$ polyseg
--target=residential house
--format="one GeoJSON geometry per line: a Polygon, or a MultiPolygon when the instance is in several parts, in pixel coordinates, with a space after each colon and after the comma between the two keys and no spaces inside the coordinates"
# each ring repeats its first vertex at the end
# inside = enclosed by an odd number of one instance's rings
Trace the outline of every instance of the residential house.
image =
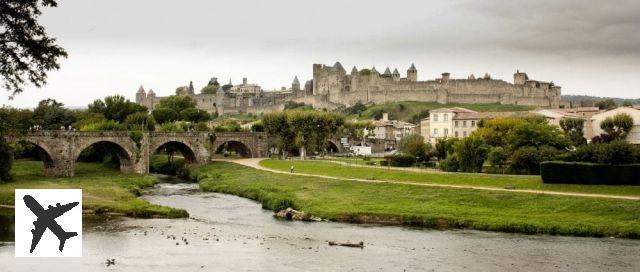
{"type": "Polygon", "coordinates": [[[596,114],[591,117],[591,124],[593,131],[593,135],[596,136],[602,134],[604,131],[600,127],[601,122],[608,117],[613,117],[618,114],[625,113],[629,114],[633,118],[634,122],[634,126],[629,134],[626,139],[629,142],[633,144],[640,144],[640,110],[633,107],[621,107],[596,114]]]}

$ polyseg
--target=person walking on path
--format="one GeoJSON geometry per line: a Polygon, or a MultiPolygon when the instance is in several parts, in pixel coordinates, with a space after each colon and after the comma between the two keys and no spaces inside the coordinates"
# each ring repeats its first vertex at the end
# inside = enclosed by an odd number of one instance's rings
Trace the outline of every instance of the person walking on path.
{"type": "Polygon", "coordinates": [[[290,173],[294,173],[294,167],[292,164],[290,167],[290,173]]]}

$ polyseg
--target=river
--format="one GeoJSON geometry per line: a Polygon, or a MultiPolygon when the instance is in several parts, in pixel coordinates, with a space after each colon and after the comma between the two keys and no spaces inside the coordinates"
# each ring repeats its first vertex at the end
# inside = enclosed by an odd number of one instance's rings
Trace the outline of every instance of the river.
{"type": "Polygon", "coordinates": [[[14,244],[0,242],[0,271],[170,271],[174,272],[187,271],[640,271],[640,241],[623,239],[562,237],[558,236],[536,236],[465,230],[429,230],[400,227],[359,225],[323,222],[294,222],[275,219],[271,211],[264,210],[254,201],[230,195],[200,192],[196,184],[182,183],[162,183],[150,190],[144,198],[154,203],[187,209],[192,217],[188,219],[134,219],[124,218],[100,224],[85,224],[83,235],[83,258],[14,258],[14,244]],[[364,242],[364,249],[327,245],[329,240],[343,242],[364,242]],[[115,259],[115,265],[106,265],[106,259],[115,259]]]}

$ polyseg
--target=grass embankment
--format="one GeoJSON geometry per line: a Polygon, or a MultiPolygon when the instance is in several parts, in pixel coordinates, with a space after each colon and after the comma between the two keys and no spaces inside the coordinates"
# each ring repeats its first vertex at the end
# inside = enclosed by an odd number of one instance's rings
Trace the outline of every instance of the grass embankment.
{"type": "Polygon", "coordinates": [[[439,184],[460,185],[478,186],[494,188],[504,188],[508,186],[515,186],[515,190],[520,189],[526,189],[548,191],[584,193],[630,196],[640,196],[640,186],[585,185],[567,184],[544,184],[539,176],[523,175],[507,175],[464,173],[448,173],[418,172],[399,170],[389,170],[384,167],[374,168],[342,165],[332,162],[313,160],[302,161],[298,160],[289,161],[281,160],[262,160],[259,165],[267,168],[284,171],[289,171],[290,166],[293,165],[296,173],[303,173],[345,178],[368,179],[395,181],[420,182],[439,184]]]}
{"type": "Polygon", "coordinates": [[[352,115],[348,116],[348,119],[356,118],[361,120],[368,119],[373,119],[377,112],[385,112],[389,113],[390,117],[395,120],[409,121],[413,116],[425,110],[429,110],[446,107],[461,107],[481,112],[494,112],[517,111],[526,111],[535,109],[531,106],[515,105],[489,104],[467,104],[457,103],[441,104],[434,102],[405,101],[407,102],[393,102],[370,106],[358,116],[359,115],[352,115]]]}
{"type": "Polygon", "coordinates": [[[292,207],[322,218],[341,222],[395,224],[442,228],[464,228],[533,234],[550,234],[584,236],[611,236],[631,238],[640,238],[640,202],[620,200],[498,192],[464,189],[454,189],[384,183],[369,183],[273,173],[227,162],[214,162],[193,170],[192,176],[197,178],[203,190],[232,194],[260,201],[265,209],[277,210],[292,207]]]}
{"type": "Polygon", "coordinates": [[[97,214],[112,213],[118,213],[133,217],[164,217],[173,218],[188,217],[188,213],[184,210],[152,204],[144,200],[138,198],[141,189],[153,186],[158,180],[152,176],[135,174],[124,174],[115,169],[109,168],[97,163],[76,163],[75,177],[45,177],[42,161],[16,161],[13,167],[14,181],[6,183],[0,183],[0,204],[11,205],[15,204],[14,189],[45,188],[49,189],[56,188],[61,189],[70,188],[83,190],[83,209],[92,211],[97,214]]]}

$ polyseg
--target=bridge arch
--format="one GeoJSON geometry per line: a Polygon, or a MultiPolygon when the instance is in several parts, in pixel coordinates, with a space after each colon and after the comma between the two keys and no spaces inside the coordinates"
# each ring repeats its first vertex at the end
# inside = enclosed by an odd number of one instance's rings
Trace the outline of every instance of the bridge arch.
{"type": "Polygon", "coordinates": [[[32,145],[38,157],[44,164],[44,169],[45,175],[49,175],[55,172],[57,159],[55,158],[55,154],[51,151],[52,149],[45,144],[41,142],[32,140],[27,138],[28,139],[22,139],[19,141],[32,145]]]}
{"type": "Polygon", "coordinates": [[[159,151],[164,151],[168,153],[175,151],[177,151],[181,153],[187,163],[197,163],[198,161],[195,150],[186,143],[176,140],[171,140],[161,143],[151,148],[150,149],[151,154],[155,154],[159,151]]]}
{"type": "Polygon", "coordinates": [[[214,148],[214,154],[218,154],[225,151],[232,150],[236,151],[240,156],[245,157],[254,157],[254,155],[249,145],[239,140],[227,140],[225,141],[219,141],[219,143],[214,148]]]}
{"type": "Polygon", "coordinates": [[[72,155],[73,162],[76,162],[80,157],[83,151],[87,150],[87,148],[94,146],[97,148],[102,148],[109,151],[117,157],[119,161],[119,168],[122,172],[129,173],[134,172],[134,167],[136,160],[136,154],[134,145],[131,140],[131,142],[122,142],[106,139],[91,139],[80,144],[72,155]]]}

